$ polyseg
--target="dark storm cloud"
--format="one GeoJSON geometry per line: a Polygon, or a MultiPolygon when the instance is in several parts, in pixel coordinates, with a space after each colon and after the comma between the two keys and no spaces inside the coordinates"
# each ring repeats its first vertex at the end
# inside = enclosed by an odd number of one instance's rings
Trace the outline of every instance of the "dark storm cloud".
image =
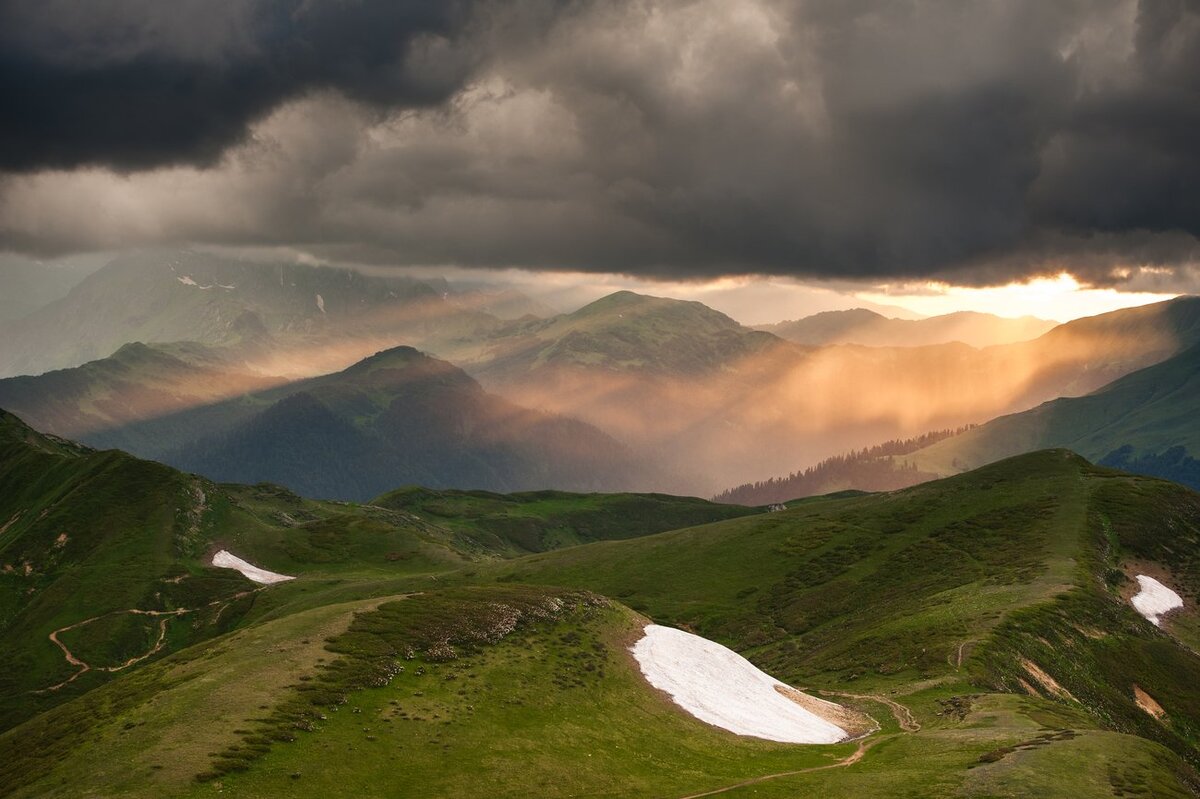
{"type": "Polygon", "coordinates": [[[59,5],[21,6],[40,22],[19,33],[4,58],[36,62],[30,83],[5,73],[3,97],[23,96],[28,120],[4,123],[10,169],[99,161],[127,168],[181,160],[212,165],[188,175],[149,172],[117,185],[95,175],[34,174],[0,183],[0,242],[45,252],[168,240],[296,246],[321,256],[381,263],[615,271],[670,278],[756,273],[883,281],[934,276],[962,283],[995,283],[1064,268],[1096,284],[1171,280],[1169,272],[1128,270],[1134,265],[1180,269],[1200,262],[1200,3],[1195,0],[599,0],[444,3],[305,2],[281,5],[246,1],[213,18],[198,3],[190,20],[122,27],[115,12],[66,24],[59,5]],[[71,115],[101,118],[93,131],[69,125],[71,115]],[[96,223],[91,209],[111,203],[122,211],[96,223]],[[109,104],[124,118],[102,119],[109,104]]]}
{"type": "Polygon", "coordinates": [[[453,50],[453,41],[468,22],[471,3],[466,0],[358,0],[354,2],[308,2],[304,0],[236,0],[232,2],[132,0],[69,3],[40,0],[7,0],[0,10],[0,168],[14,172],[98,164],[124,169],[140,169],[175,163],[213,164],[229,146],[243,140],[249,124],[286,100],[312,90],[330,88],[367,103],[390,107],[440,103],[460,86],[470,64],[470,55],[453,50]]]}

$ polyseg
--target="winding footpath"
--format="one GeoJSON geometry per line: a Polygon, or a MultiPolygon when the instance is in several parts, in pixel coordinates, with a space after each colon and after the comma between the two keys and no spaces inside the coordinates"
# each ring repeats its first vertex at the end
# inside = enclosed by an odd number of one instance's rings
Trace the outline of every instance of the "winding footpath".
{"type": "MultiPolygon", "coordinates": [[[[860,761],[871,748],[884,741],[897,737],[898,733],[861,740],[856,750],[848,756],[836,762],[824,765],[764,775],[712,790],[687,795],[679,799],[701,799],[777,779],[850,766],[860,761]]],[[[817,691],[824,695],[838,696],[872,701],[887,705],[904,733],[912,733],[920,730],[921,726],[907,707],[884,696],[876,694],[856,694],[832,691],[817,691]]]]}
{"type": "Polygon", "coordinates": [[[263,590],[264,587],[239,592],[226,598],[216,600],[194,608],[183,608],[166,611],[147,610],[135,608],[114,611],[89,618],[55,630],[48,635],[49,640],[61,650],[67,662],[78,669],[71,677],[55,685],[34,691],[33,693],[45,693],[56,691],[73,682],[88,671],[119,672],[156,654],[165,646],[167,625],[171,618],[177,617],[203,609],[220,605],[219,615],[232,602],[263,590]],[[133,614],[159,618],[159,629],[158,636],[153,646],[145,653],[114,666],[93,666],[74,655],[60,639],[59,635],[102,619],[123,614],[133,614]]]}

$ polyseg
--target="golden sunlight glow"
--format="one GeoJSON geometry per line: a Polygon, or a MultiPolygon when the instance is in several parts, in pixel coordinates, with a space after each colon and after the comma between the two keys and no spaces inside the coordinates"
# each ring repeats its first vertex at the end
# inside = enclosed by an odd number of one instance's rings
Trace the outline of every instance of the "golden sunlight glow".
{"type": "Polygon", "coordinates": [[[1143,292],[1124,292],[1109,288],[1085,288],[1071,274],[1061,273],[1056,276],[996,287],[978,288],[955,286],[939,282],[900,284],[881,287],[880,291],[858,292],[856,296],[868,302],[883,303],[904,307],[923,315],[931,316],[966,310],[990,313],[1007,317],[1033,316],[1063,322],[1078,318],[1172,299],[1178,295],[1143,292]]]}

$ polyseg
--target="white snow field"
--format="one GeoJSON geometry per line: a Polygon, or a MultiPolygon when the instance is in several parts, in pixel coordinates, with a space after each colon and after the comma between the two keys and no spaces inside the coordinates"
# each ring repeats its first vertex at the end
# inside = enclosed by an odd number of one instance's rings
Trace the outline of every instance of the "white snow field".
{"type": "Polygon", "coordinates": [[[1159,626],[1161,621],[1160,617],[1169,611],[1183,607],[1183,600],[1177,593],[1153,578],[1143,575],[1136,575],[1140,588],[1139,592],[1131,598],[1131,602],[1136,610],[1153,624],[1159,626]]]}
{"type": "Polygon", "coordinates": [[[669,694],[678,705],[700,720],[737,734],[781,742],[814,744],[835,743],[849,738],[847,732],[790,700],[776,690],[776,686],[786,686],[763,672],[737,653],[708,639],[681,630],[651,624],[645,627],[644,635],[631,649],[648,683],[669,694]]]}
{"type": "Polygon", "coordinates": [[[293,576],[287,576],[262,569],[235,556],[226,550],[220,550],[213,556],[212,563],[214,567],[234,569],[240,572],[251,581],[262,584],[267,585],[295,579],[293,576]]]}

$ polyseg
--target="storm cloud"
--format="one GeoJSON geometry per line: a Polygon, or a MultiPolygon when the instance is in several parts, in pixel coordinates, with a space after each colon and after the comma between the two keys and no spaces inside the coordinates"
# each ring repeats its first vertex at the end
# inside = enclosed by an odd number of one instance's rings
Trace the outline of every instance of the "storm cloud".
{"type": "Polygon", "coordinates": [[[181,163],[209,165],[246,136],[249,125],[283,102],[316,89],[329,88],[369,104],[391,108],[441,103],[460,87],[471,65],[471,54],[454,47],[472,17],[470,0],[364,0],[353,2],[306,2],[302,0],[235,0],[215,3],[204,0],[108,0],[82,4],[61,0],[6,0],[0,7],[0,168],[19,171],[98,164],[129,170],[181,163]]]}
{"type": "Polygon", "coordinates": [[[0,244],[45,253],[168,242],[288,246],[326,259],[375,263],[609,271],[671,278],[763,274],[874,281],[935,277],[961,283],[995,283],[1065,269],[1096,285],[1187,282],[1200,259],[1200,3],[1189,0],[867,2],[863,0],[590,0],[493,3],[249,2],[225,5],[216,19],[197,3],[182,20],[136,16],[144,5],[130,1],[77,17],[58,4],[5,4],[5,43],[0,99],[6,106],[0,161],[0,244]]]}

